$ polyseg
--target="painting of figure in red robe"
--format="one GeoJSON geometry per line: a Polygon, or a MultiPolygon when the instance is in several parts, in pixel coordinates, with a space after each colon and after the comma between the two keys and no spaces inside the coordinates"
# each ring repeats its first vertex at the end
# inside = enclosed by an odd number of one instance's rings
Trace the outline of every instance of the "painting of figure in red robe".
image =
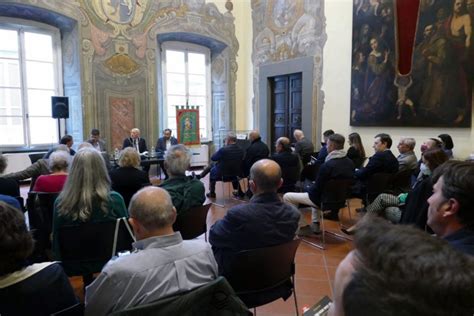
{"type": "Polygon", "coordinates": [[[400,75],[397,67],[396,40],[397,42],[396,19],[403,20],[403,12],[395,13],[394,0],[354,0],[351,87],[351,109],[350,122],[352,126],[400,126],[471,127],[472,89],[474,81],[474,40],[472,36],[474,19],[474,0],[420,0],[419,13],[416,29],[411,70],[408,74],[400,75]]]}

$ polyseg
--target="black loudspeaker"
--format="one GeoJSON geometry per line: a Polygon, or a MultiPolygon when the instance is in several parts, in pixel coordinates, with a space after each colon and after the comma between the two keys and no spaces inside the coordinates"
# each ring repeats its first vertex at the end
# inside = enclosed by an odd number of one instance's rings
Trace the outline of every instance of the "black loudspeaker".
{"type": "Polygon", "coordinates": [[[55,118],[69,118],[69,101],[68,97],[54,96],[52,96],[52,117],[55,118]]]}

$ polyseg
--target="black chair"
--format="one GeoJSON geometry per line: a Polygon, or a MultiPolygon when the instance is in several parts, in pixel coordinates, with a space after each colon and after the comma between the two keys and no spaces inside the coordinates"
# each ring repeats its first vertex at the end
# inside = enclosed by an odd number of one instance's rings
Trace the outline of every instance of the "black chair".
{"type": "Polygon", "coordinates": [[[309,164],[304,164],[303,170],[301,172],[301,181],[307,180],[311,181],[315,181],[319,172],[319,171],[321,164],[319,163],[313,163],[309,164]]]}
{"type": "Polygon", "coordinates": [[[51,314],[51,316],[83,316],[84,314],[84,304],[82,303],[78,303],[74,305],[60,311],[51,314]]]}
{"type": "Polygon", "coordinates": [[[50,193],[29,191],[27,201],[27,206],[30,230],[32,231],[33,237],[35,240],[35,248],[32,259],[35,262],[40,262],[51,259],[49,252],[51,248],[51,244],[50,237],[52,230],[54,203],[59,193],[50,193]]]}
{"type": "Polygon", "coordinates": [[[42,152],[40,153],[33,153],[28,155],[30,159],[31,163],[32,164],[33,164],[38,161],[38,160],[43,158],[47,152],[42,152]]]}
{"type": "Polygon", "coordinates": [[[295,306],[296,315],[298,315],[298,308],[294,282],[295,267],[294,260],[296,252],[301,239],[295,239],[279,245],[255,249],[241,251],[237,253],[232,262],[230,270],[225,275],[232,287],[243,302],[250,308],[254,308],[271,302],[280,298],[287,298],[283,293],[293,294],[295,306]]]}
{"type": "Polygon", "coordinates": [[[365,194],[364,199],[365,205],[369,205],[379,194],[387,191],[390,186],[390,182],[393,178],[393,174],[387,173],[376,173],[369,177],[366,183],[365,190],[365,194]]]}
{"type": "Polygon", "coordinates": [[[278,193],[295,192],[296,190],[296,184],[299,180],[300,176],[300,166],[296,165],[298,166],[288,167],[282,168],[282,173],[283,185],[279,188],[278,193]]]}
{"type": "Polygon", "coordinates": [[[18,202],[20,205],[20,209],[24,214],[26,211],[26,209],[23,197],[22,196],[18,196],[14,198],[18,201],[18,202]]]}
{"type": "Polygon", "coordinates": [[[392,180],[391,178],[389,190],[387,193],[390,193],[394,195],[399,195],[397,194],[408,192],[410,189],[411,179],[413,172],[413,170],[409,169],[404,169],[406,170],[398,171],[396,174],[392,175],[392,180]]]}
{"type": "Polygon", "coordinates": [[[205,239],[207,242],[207,228],[206,224],[207,220],[207,215],[210,208],[211,204],[207,204],[201,206],[195,207],[188,210],[183,214],[178,214],[176,221],[173,225],[173,229],[180,232],[183,239],[186,240],[193,239],[205,233],[205,239]]]}
{"type": "MultiPolygon", "coordinates": [[[[219,162],[220,166],[221,175],[220,179],[215,182],[220,181],[222,184],[222,191],[224,195],[225,189],[225,183],[233,182],[237,182],[240,187],[240,181],[243,177],[242,172],[242,160],[229,160],[227,161],[223,161],[219,162]]],[[[223,203],[221,204],[213,203],[221,207],[225,207],[225,196],[223,199],[223,203]]],[[[229,197],[231,196],[231,192],[229,188],[229,197]]]]}
{"type": "Polygon", "coordinates": [[[155,302],[134,307],[111,314],[117,316],[135,316],[175,315],[186,316],[205,315],[214,316],[253,315],[236,295],[234,291],[224,277],[218,277],[217,279],[202,286],[185,293],[181,293],[161,299],[155,302]]]}
{"type": "Polygon", "coordinates": [[[132,244],[135,240],[126,218],[118,218],[120,219],[100,222],[87,222],[77,225],[67,225],[60,227],[58,232],[59,254],[65,271],[68,276],[82,275],[84,279],[85,284],[92,280],[91,275],[93,273],[100,272],[103,266],[114,256],[119,252],[128,251],[132,250],[132,244]]]}
{"type": "MultiPolygon", "coordinates": [[[[347,201],[349,198],[351,193],[350,191],[354,181],[353,179],[331,179],[325,186],[321,198],[320,211],[324,213],[326,211],[333,211],[337,210],[339,212],[343,208],[347,207],[349,216],[351,219],[351,212],[349,204],[347,201]]],[[[324,217],[321,213],[320,220],[321,218],[321,244],[315,243],[304,238],[302,240],[307,243],[320,249],[325,249],[325,235],[328,234],[342,239],[351,240],[347,236],[326,230],[324,222],[324,217]]],[[[339,221],[340,228],[343,226],[341,221],[339,221]]]]}

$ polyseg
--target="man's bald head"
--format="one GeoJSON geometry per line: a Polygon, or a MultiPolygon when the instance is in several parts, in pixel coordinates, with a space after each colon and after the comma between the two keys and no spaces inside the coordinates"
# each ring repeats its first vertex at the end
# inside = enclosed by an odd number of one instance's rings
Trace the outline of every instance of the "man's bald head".
{"type": "Polygon", "coordinates": [[[167,191],[157,187],[149,186],[140,190],[132,197],[129,208],[130,217],[136,220],[145,228],[150,231],[172,226],[176,218],[176,212],[173,206],[171,198],[167,191]]]}
{"type": "Polygon", "coordinates": [[[260,136],[260,135],[259,131],[255,130],[254,130],[249,133],[249,137],[250,141],[253,141],[259,138],[260,136]]]}
{"type": "Polygon", "coordinates": [[[250,170],[250,179],[255,183],[257,192],[254,192],[255,194],[260,193],[267,193],[276,192],[282,183],[282,174],[280,166],[276,162],[272,160],[267,159],[263,159],[258,161],[253,164],[250,170]]]}

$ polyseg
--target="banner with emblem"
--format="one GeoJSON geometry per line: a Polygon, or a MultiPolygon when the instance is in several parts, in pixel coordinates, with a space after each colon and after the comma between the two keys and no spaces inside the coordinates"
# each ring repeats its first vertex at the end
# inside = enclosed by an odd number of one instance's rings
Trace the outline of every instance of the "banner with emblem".
{"type": "Polygon", "coordinates": [[[180,144],[189,145],[200,145],[199,120],[199,106],[176,106],[177,131],[178,141],[180,144]]]}

